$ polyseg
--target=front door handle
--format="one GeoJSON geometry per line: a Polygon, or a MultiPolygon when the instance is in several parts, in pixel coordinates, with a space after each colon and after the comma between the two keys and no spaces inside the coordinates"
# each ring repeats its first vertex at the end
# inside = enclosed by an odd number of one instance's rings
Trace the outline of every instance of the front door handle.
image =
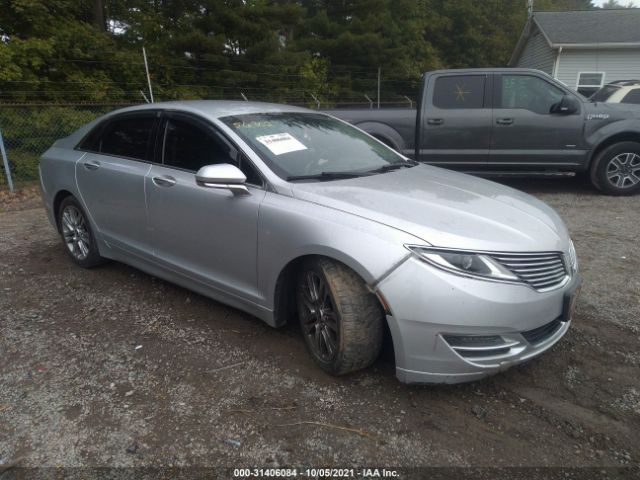
{"type": "Polygon", "coordinates": [[[176,184],[176,179],[170,176],[158,176],[153,178],[152,180],[155,185],[165,187],[170,187],[176,184]]]}
{"type": "Polygon", "coordinates": [[[432,125],[441,125],[444,123],[444,119],[440,118],[428,118],[427,120],[427,124],[432,125]]]}
{"type": "Polygon", "coordinates": [[[90,170],[98,170],[96,169],[100,168],[100,163],[96,161],[86,161],[88,162],[84,162],[84,165],[85,169],[90,170]]]}
{"type": "Polygon", "coordinates": [[[514,119],[512,118],[498,118],[496,121],[497,124],[504,125],[510,125],[514,123],[514,119]]]}

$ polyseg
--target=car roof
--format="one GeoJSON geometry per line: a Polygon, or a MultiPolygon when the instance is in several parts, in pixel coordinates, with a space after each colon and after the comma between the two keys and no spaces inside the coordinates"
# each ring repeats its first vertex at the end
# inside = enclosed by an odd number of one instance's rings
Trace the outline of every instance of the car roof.
{"type": "Polygon", "coordinates": [[[632,87],[636,85],[640,85],[640,80],[615,80],[612,82],[607,82],[606,85],[610,85],[620,87],[618,86],[628,87],[632,87]]]}
{"type": "Polygon", "coordinates": [[[219,118],[227,116],[260,113],[302,112],[313,113],[319,113],[315,111],[300,107],[292,106],[281,104],[250,101],[220,100],[186,100],[182,101],[176,101],[162,102],[138,105],[117,110],[110,114],[116,114],[149,110],[166,110],[181,111],[199,114],[211,118],[219,118]]]}

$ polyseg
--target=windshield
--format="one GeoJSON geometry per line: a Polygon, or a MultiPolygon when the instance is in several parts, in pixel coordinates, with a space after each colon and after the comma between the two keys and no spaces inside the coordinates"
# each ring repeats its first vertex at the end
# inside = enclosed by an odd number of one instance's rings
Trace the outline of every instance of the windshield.
{"type": "Polygon", "coordinates": [[[617,91],[619,87],[612,85],[607,85],[602,87],[593,94],[589,99],[595,102],[605,102],[617,91]]]}
{"type": "Polygon", "coordinates": [[[220,119],[241,136],[263,159],[276,174],[285,179],[293,180],[297,177],[325,179],[337,178],[348,173],[354,177],[375,170],[383,171],[391,164],[406,164],[405,158],[357,129],[341,121],[322,114],[295,112],[251,114],[225,117],[220,119]]]}

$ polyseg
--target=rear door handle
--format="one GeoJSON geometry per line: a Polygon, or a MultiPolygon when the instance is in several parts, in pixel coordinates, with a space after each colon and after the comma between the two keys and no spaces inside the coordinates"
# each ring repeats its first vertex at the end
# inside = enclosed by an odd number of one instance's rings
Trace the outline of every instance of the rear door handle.
{"type": "Polygon", "coordinates": [[[176,184],[176,179],[170,176],[158,176],[153,178],[152,180],[155,185],[165,187],[170,187],[176,184]]]}
{"type": "Polygon", "coordinates": [[[510,125],[514,123],[514,119],[512,118],[498,118],[496,121],[497,124],[504,125],[510,125]]]}
{"type": "Polygon", "coordinates": [[[432,125],[441,125],[444,123],[444,119],[440,118],[428,118],[427,120],[427,124],[432,125]]]}
{"type": "Polygon", "coordinates": [[[96,169],[100,168],[100,163],[96,161],[86,161],[88,162],[84,162],[84,165],[85,169],[90,170],[98,170],[96,169]]]}

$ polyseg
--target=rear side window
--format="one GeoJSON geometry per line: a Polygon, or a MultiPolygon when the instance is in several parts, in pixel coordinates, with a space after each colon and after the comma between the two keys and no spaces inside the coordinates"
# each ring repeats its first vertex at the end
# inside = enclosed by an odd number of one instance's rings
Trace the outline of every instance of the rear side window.
{"type": "Polygon", "coordinates": [[[101,123],[90,131],[78,145],[77,147],[79,150],[93,152],[99,152],[100,148],[100,135],[102,131],[103,124],[101,123]]]}
{"type": "Polygon", "coordinates": [[[485,85],[486,77],[482,75],[461,75],[457,76],[444,76],[436,78],[433,99],[433,105],[439,108],[446,109],[472,109],[484,107],[485,85]]]}
{"type": "Polygon", "coordinates": [[[148,151],[151,141],[151,135],[156,117],[144,115],[145,116],[130,116],[113,120],[106,125],[101,134],[100,147],[101,153],[142,160],[146,160],[148,151]]]}
{"type": "Polygon", "coordinates": [[[634,104],[640,104],[640,88],[635,88],[637,89],[630,90],[624,97],[621,101],[621,103],[634,104]]]}

